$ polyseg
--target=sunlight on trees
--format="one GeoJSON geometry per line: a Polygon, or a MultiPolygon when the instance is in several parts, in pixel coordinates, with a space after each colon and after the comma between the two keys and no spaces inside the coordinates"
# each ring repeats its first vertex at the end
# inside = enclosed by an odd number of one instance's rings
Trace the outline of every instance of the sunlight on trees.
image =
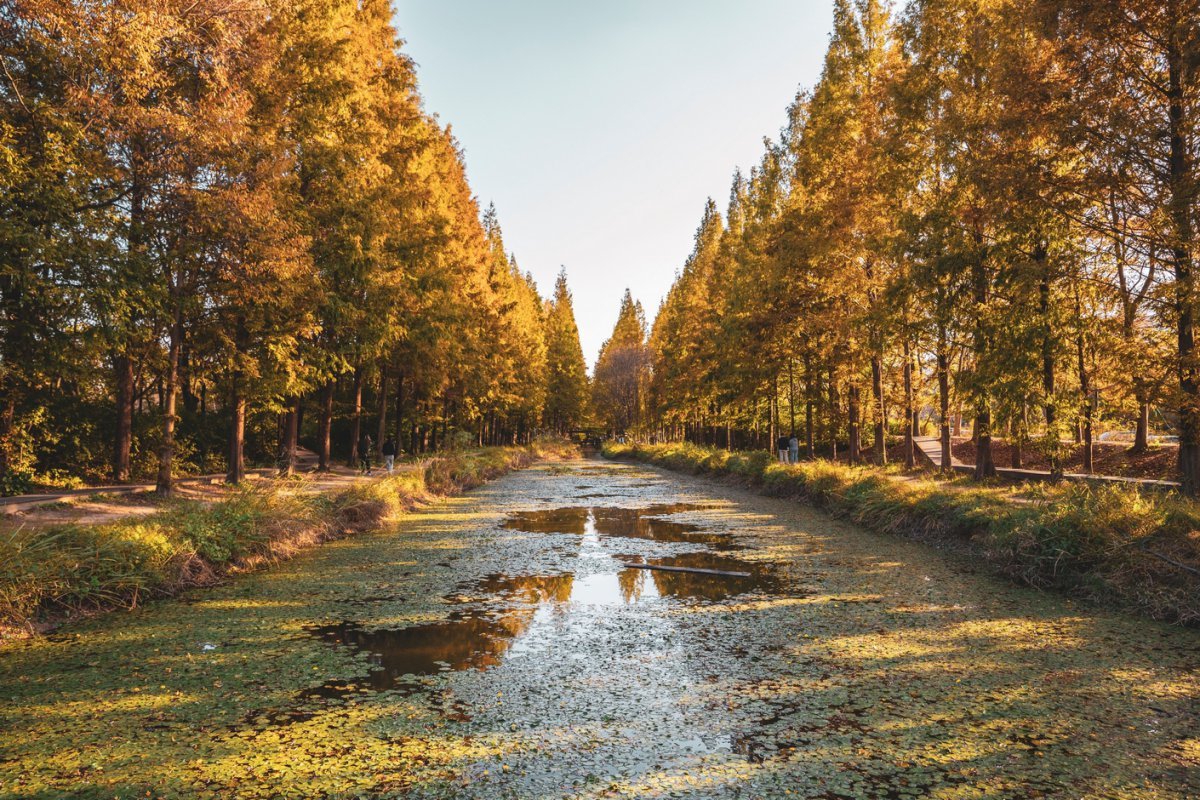
{"type": "Polygon", "coordinates": [[[0,217],[0,493],[19,493],[34,483],[154,478],[164,494],[179,473],[222,471],[233,484],[244,478],[246,459],[293,471],[298,442],[313,448],[325,469],[337,457],[354,459],[369,435],[376,449],[389,437],[414,453],[451,444],[525,442],[541,429],[568,430],[584,419],[586,378],[564,273],[549,306],[505,249],[496,212],[479,213],[451,130],[423,110],[413,64],[399,46],[388,1],[91,5],[58,0],[11,0],[0,15],[0,193],[5,211],[0,217]]]}

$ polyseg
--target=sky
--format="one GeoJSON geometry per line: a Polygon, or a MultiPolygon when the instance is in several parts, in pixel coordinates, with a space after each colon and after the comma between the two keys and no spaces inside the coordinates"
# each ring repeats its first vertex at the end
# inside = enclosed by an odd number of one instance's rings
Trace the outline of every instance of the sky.
{"type": "Polygon", "coordinates": [[[689,253],[708,196],[724,210],[735,167],[748,171],[761,158],[764,137],[776,137],[798,89],[811,87],[819,76],[833,16],[828,0],[396,0],[395,21],[408,53],[416,62],[426,109],[450,125],[465,154],[469,180],[482,206],[495,203],[506,245],[522,269],[532,273],[543,296],[549,296],[560,267],[566,268],[585,355],[590,365],[612,329],[627,286],[652,318],[689,253]]]}

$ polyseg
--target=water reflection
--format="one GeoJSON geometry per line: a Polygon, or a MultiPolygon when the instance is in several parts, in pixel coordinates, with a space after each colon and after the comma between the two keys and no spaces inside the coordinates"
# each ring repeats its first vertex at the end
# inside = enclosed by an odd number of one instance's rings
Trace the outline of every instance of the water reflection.
{"type": "Polygon", "coordinates": [[[680,503],[656,505],[640,509],[597,507],[569,507],[549,510],[521,512],[512,515],[503,523],[504,528],[533,533],[556,533],[585,535],[592,531],[604,537],[632,538],[669,543],[688,543],[705,544],[719,550],[732,550],[741,549],[731,534],[704,532],[700,525],[662,518],[670,515],[710,508],[702,505],[680,503]]]}
{"type": "Polygon", "coordinates": [[[708,601],[716,601],[743,594],[777,592],[782,590],[782,584],[772,567],[752,564],[742,560],[709,552],[695,552],[678,555],[644,560],[638,558],[636,563],[646,563],[656,566],[712,570],[724,572],[750,572],[749,576],[717,575],[671,571],[628,569],[624,571],[650,575],[657,595],[708,601]]]}
{"type": "Polygon", "coordinates": [[[416,677],[458,670],[498,667],[517,639],[539,619],[556,618],[575,607],[629,605],[656,598],[670,597],[705,603],[748,593],[778,591],[782,585],[770,568],[751,564],[726,553],[737,548],[729,533],[707,533],[695,524],[672,521],[663,517],[704,507],[684,503],[632,509],[574,507],[514,514],[504,527],[530,532],[563,533],[579,535],[575,572],[522,575],[492,574],[464,584],[445,599],[461,606],[445,620],[402,628],[366,629],[361,622],[349,621],[306,628],[307,633],[330,644],[368,654],[371,670],[362,678],[335,681],[305,690],[300,699],[340,699],[363,691],[415,690],[422,686],[416,677]],[[709,545],[710,550],[642,560],[633,556],[613,556],[601,541],[609,537],[644,539],[659,542],[709,545]],[[751,573],[747,576],[703,574],[640,569],[628,566],[631,558],[650,565],[751,573]]]}
{"type": "MultiPolygon", "coordinates": [[[[497,666],[512,640],[528,626],[533,616],[531,610],[521,608],[497,616],[454,612],[447,620],[399,629],[364,630],[360,623],[349,621],[307,629],[309,634],[329,643],[367,653],[372,668],[368,676],[357,683],[365,688],[381,691],[407,686],[401,679],[405,676],[431,675],[450,670],[483,669],[497,666]]],[[[329,687],[336,692],[339,687],[329,687]]]]}

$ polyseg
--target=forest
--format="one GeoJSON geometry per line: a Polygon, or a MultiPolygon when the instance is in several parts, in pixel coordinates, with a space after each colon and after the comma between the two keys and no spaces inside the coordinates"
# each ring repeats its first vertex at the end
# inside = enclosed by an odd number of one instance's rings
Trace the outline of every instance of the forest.
{"type": "Polygon", "coordinates": [[[298,441],[315,450],[324,469],[335,459],[353,459],[368,434],[377,448],[390,436],[410,453],[456,444],[508,444],[579,425],[587,399],[586,370],[564,272],[547,301],[506,250],[495,208],[480,209],[467,180],[463,154],[449,127],[424,109],[412,61],[403,52],[387,0],[92,4],[58,0],[2,0],[0,9],[0,494],[19,494],[36,485],[153,480],[167,494],[177,474],[223,472],[232,484],[244,478],[247,462],[293,470],[298,441]]]}
{"type": "Polygon", "coordinates": [[[1200,5],[1192,0],[978,2],[974,0],[913,0],[900,9],[879,0],[836,0],[832,33],[820,80],[795,98],[778,139],[766,140],[760,163],[734,176],[725,213],[708,201],[690,254],[650,327],[630,299],[596,371],[598,406],[613,426],[636,429],[642,437],[720,446],[772,448],[775,434],[795,432],[809,455],[839,456],[853,462],[914,461],[913,431],[939,434],[943,465],[949,465],[952,429],[965,420],[975,440],[977,477],[995,474],[992,441],[1003,435],[1011,444],[1013,467],[1035,452],[1060,469],[1064,451],[1082,444],[1084,472],[1100,431],[1127,431],[1133,453],[1178,438],[1178,476],[1189,495],[1200,491],[1200,356],[1197,352],[1197,229],[1200,222],[1200,5]]]}

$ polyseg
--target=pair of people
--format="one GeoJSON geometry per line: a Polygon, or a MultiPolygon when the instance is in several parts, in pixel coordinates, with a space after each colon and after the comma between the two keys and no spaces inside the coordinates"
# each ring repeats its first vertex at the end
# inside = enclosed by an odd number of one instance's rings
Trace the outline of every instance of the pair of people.
{"type": "Polygon", "coordinates": [[[786,464],[791,463],[797,463],[799,459],[799,441],[794,431],[790,436],[784,435],[780,435],[777,442],[779,461],[786,464]]]}
{"type": "MultiPolygon", "coordinates": [[[[359,461],[360,473],[370,475],[372,471],[371,455],[375,449],[372,437],[368,434],[361,439],[359,454],[359,461]]],[[[393,474],[395,459],[398,454],[398,448],[394,440],[389,437],[381,449],[387,471],[389,475],[393,474]]]]}

